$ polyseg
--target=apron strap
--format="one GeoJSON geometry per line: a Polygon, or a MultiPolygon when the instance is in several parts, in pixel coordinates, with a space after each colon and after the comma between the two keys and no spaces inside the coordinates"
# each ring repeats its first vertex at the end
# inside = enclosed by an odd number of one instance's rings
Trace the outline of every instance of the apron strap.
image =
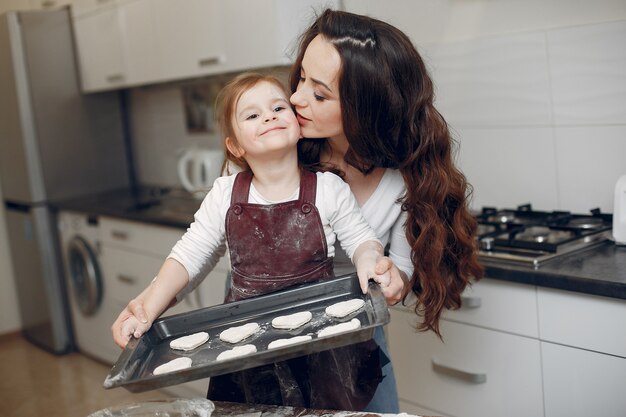
{"type": "MultiPolygon", "coordinates": [[[[231,196],[231,206],[235,204],[242,204],[248,203],[249,193],[251,183],[253,176],[251,171],[245,171],[237,174],[234,183],[231,196]]],[[[299,196],[298,200],[315,206],[317,176],[315,173],[305,170],[301,170],[299,196]]]]}
{"type": "Polygon", "coordinates": [[[300,185],[299,200],[303,202],[314,206],[316,197],[316,189],[317,177],[315,173],[303,169],[299,172],[301,173],[300,185]]]}
{"type": "Polygon", "coordinates": [[[232,191],[231,198],[231,206],[238,203],[242,204],[248,203],[249,193],[252,177],[252,171],[244,171],[238,173],[235,179],[232,191]]]}

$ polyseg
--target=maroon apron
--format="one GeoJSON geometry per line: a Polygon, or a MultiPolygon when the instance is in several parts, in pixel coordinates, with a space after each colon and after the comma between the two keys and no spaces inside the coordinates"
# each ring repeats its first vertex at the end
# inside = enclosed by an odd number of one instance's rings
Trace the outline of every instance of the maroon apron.
{"type": "MultiPolygon", "coordinates": [[[[240,172],[235,179],[231,199],[231,205],[226,214],[226,235],[231,258],[232,284],[224,302],[237,301],[285,289],[296,285],[334,278],[333,259],[327,256],[327,242],[319,214],[315,204],[317,176],[312,172],[301,170],[299,196],[297,200],[268,205],[248,203],[252,172],[240,172]]],[[[359,410],[369,403],[381,379],[379,349],[374,341],[365,342],[211,378],[207,398],[212,400],[332,409],[359,410]]]]}

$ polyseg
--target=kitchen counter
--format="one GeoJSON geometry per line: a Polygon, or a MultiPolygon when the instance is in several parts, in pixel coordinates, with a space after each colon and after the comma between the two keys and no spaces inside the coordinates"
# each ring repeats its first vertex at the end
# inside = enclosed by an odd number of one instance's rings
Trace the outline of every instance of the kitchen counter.
{"type": "MultiPolygon", "coordinates": [[[[494,261],[485,261],[485,276],[490,278],[620,299],[626,299],[626,247],[618,247],[612,242],[606,242],[585,250],[554,259],[536,268],[529,265],[505,263],[494,261]]],[[[141,222],[186,229],[193,220],[193,215],[200,206],[202,200],[181,189],[172,189],[156,187],[141,187],[137,190],[123,189],[52,203],[57,210],[69,210],[95,215],[103,215],[141,222]]]]}
{"type": "Polygon", "coordinates": [[[608,241],[582,251],[566,255],[552,260],[536,268],[524,265],[517,265],[493,262],[485,262],[485,276],[491,278],[522,283],[620,299],[626,299],[626,247],[615,245],[612,241],[608,241]]]}
{"type": "Polygon", "coordinates": [[[100,215],[166,226],[186,229],[194,219],[194,214],[201,205],[202,199],[194,197],[194,195],[182,189],[172,188],[143,186],[136,189],[125,188],[66,200],[51,202],[52,207],[58,210],[74,211],[94,215],[100,215]]]}

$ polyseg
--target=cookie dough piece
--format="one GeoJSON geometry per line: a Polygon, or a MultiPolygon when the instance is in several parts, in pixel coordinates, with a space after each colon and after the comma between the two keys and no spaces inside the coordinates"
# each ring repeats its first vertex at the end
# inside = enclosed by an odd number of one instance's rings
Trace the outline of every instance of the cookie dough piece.
{"type": "Polygon", "coordinates": [[[170,342],[170,348],[176,350],[180,350],[187,351],[192,350],[208,341],[209,337],[208,332],[200,332],[185,336],[175,339],[170,342]]]}
{"type": "Polygon", "coordinates": [[[153,374],[158,375],[172,372],[184,369],[191,367],[192,359],[187,357],[179,357],[163,364],[154,369],[153,374]]]}
{"type": "Polygon", "coordinates": [[[230,343],[237,343],[249,337],[253,334],[259,330],[260,326],[256,323],[248,323],[241,326],[232,327],[228,329],[221,332],[219,338],[223,341],[230,343]]]}
{"type": "Polygon", "coordinates": [[[342,318],[360,309],[364,306],[365,302],[363,299],[357,298],[350,300],[339,302],[327,307],[325,310],[326,314],[332,317],[342,318]]]}
{"type": "Polygon", "coordinates": [[[278,339],[269,343],[268,350],[275,349],[280,347],[287,346],[297,343],[310,340],[313,338],[309,335],[303,335],[301,336],[296,336],[291,338],[283,339],[278,339]]]}
{"type": "Polygon", "coordinates": [[[338,334],[357,329],[361,327],[361,323],[357,318],[353,318],[351,321],[335,325],[329,326],[323,329],[318,332],[318,337],[323,337],[338,334]]]}
{"type": "Polygon", "coordinates": [[[216,359],[217,361],[221,361],[234,358],[251,354],[257,352],[257,349],[255,345],[247,344],[241,346],[237,346],[232,349],[224,351],[219,354],[216,359]]]}
{"type": "Polygon", "coordinates": [[[309,310],[304,312],[300,312],[289,315],[284,316],[280,316],[273,319],[271,323],[274,328],[281,329],[285,329],[289,330],[297,328],[309,322],[312,318],[312,314],[309,310]]]}

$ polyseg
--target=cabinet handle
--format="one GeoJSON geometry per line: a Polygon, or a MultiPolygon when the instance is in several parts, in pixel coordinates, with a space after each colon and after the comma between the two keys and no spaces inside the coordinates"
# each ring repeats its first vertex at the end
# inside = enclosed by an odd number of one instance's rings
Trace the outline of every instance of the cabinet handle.
{"type": "Polygon", "coordinates": [[[207,57],[209,58],[200,59],[197,64],[201,67],[211,66],[214,65],[219,64],[221,60],[220,57],[207,57]]]}
{"type": "Polygon", "coordinates": [[[128,235],[127,233],[122,231],[117,231],[115,230],[111,232],[112,237],[116,239],[123,240],[128,240],[128,235]]]}
{"type": "Polygon", "coordinates": [[[120,82],[124,80],[124,78],[123,74],[114,74],[106,77],[107,82],[112,83],[120,82]]]}
{"type": "Polygon", "coordinates": [[[118,281],[122,282],[122,283],[131,285],[136,283],[136,278],[127,275],[119,274],[117,276],[118,281]]]}
{"type": "Polygon", "coordinates": [[[465,381],[475,384],[485,383],[487,379],[486,373],[478,372],[473,372],[465,370],[449,365],[442,363],[438,358],[432,358],[431,360],[433,368],[435,372],[443,374],[465,381]]]}
{"type": "Polygon", "coordinates": [[[462,306],[464,308],[473,309],[481,307],[482,303],[482,301],[480,297],[461,296],[462,306]]]}
{"type": "Polygon", "coordinates": [[[51,8],[55,6],[55,1],[49,0],[45,0],[44,2],[43,0],[41,4],[42,8],[51,8]]]}

